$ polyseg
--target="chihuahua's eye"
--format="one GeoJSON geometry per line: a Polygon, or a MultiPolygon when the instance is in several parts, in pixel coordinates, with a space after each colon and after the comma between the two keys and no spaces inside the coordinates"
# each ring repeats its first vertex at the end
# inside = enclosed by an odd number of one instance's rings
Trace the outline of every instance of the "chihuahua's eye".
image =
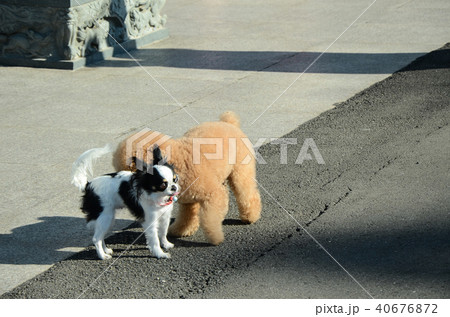
{"type": "Polygon", "coordinates": [[[179,175],[175,174],[173,180],[174,183],[177,183],[178,181],[178,176],[179,175]]]}
{"type": "Polygon", "coordinates": [[[165,190],[168,186],[168,182],[166,181],[164,182],[160,185],[160,189],[163,190],[165,190]]]}

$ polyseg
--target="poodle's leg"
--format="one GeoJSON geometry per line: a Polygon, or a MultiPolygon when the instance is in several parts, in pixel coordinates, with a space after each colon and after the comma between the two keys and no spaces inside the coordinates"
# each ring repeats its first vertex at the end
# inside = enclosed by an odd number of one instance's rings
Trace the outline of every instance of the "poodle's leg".
{"type": "Polygon", "coordinates": [[[179,213],[175,221],[169,228],[169,235],[177,237],[185,237],[193,235],[197,231],[199,227],[199,218],[200,204],[197,202],[189,204],[179,204],[179,213]]]}
{"type": "Polygon", "coordinates": [[[261,210],[261,200],[259,191],[257,187],[255,168],[250,164],[248,165],[237,165],[229,178],[229,184],[236,198],[241,220],[245,223],[254,223],[260,218],[261,210]]]}
{"type": "Polygon", "coordinates": [[[225,218],[226,214],[228,210],[228,189],[223,186],[223,188],[214,191],[214,196],[207,200],[202,202],[201,205],[202,208],[200,214],[200,224],[208,240],[211,244],[216,245],[220,244],[224,240],[224,236],[222,228],[222,223],[225,218]]]}

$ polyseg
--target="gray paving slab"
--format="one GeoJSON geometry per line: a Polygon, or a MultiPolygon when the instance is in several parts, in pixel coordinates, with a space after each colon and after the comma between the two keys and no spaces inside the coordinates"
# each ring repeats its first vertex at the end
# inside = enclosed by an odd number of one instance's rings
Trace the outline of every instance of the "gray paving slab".
{"type": "MultiPolygon", "coordinates": [[[[0,67],[0,103],[2,114],[0,119],[1,147],[0,162],[2,198],[0,233],[3,246],[0,250],[0,293],[7,291],[50,267],[54,263],[90,244],[90,237],[82,224],[82,214],[78,211],[79,195],[69,182],[71,163],[86,149],[117,141],[129,132],[148,127],[177,137],[197,122],[215,120],[224,110],[234,110],[241,115],[244,129],[253,140],[263,137],[279,137],[365,88],[389,75],[418,57],[448,41],[450,3],[446,1],[332,1],[280,1],[275,4],[260,0],[245,3],[236,0],[210,3],[191,0],[167,1],[164,11],[167,15],[170,38],[141,49],[74,72],[70,71],[9,67],[0,67]],[[309,68],[309,64],[317,58],[317,62],[309,68]]],[[[98,166],[98,173],[111,171],[109,157],[98,166]]],[[[124,212],[117,229],[130,222],[124,212]]]]}

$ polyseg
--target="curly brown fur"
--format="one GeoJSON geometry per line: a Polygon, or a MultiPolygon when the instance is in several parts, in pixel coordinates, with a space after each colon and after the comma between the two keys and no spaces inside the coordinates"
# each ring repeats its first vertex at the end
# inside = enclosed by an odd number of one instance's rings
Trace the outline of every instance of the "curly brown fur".
{"type": "MultiPolygon", "coordinates": [[[[169,235],[180,237],[193,235],[201,226],[210,243],[218,246],[224,239],[222,224],[228,210],[228,183],[236,198],[241,220],[246,223],[252,223],[260,219],[261,207],[261,200],[257,186],[255,161],[253,149],[244,143],[247,137],[239,127],[239,118],[232,112],[225,112],[220,117],[220,122],[205,122],[189,130],[180,139],[170,139],[159,145],[161,149],[168,156],[170,164],[174,165],[180,177],[179,184],[183,192],[178,201],[180,207],[178,216],[169,229],[169,235]],[[223,159],[207,159],[203,154],[216,153],[216,145],[212,144],[208,145],[203,144],[200,148],[201,156],[200,164],[193,164],[193,142],[194,138],[219,138],[223,140],[223,159]],[[236,158],[229,162],[229,142],[236,142],[236,158]]],[[[136,146],[141,143],[154,131],[150,131],[132,142],[132,152],[127,155],[127,140],[132,140],[133,135],[122,141],[114,153],[113,164],[116,170],[136,170],[136,165],[133,160],[137,155],[136,146]]],[[[153,145],[166,136],[162,134],[141,147],[141,153],[145,154],[153,145]]],[[[144,161],[148,159],[144,156],[144,161]]]]}

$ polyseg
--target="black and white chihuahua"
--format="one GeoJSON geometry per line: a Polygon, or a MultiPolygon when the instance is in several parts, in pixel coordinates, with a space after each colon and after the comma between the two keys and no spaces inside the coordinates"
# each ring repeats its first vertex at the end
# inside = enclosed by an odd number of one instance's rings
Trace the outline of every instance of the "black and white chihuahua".
{"type": "Polygon", "coordinates": [[[86,151],[73,163],[72,183],[82,191],[84,191],[81,208],[86,215],[88,227],[94,227],[93,241],[99,258],[103,260],[110,259],[113,251],[105,246],[104,238],[113,225],[116,209],[127,207],[130,211],[143,226],[149,250],[156,258],[170,258],[170,254],[163,251],[161,247],[167,250],[175,246],[167,240],[167,232],[174,203],[179,193],[178,178],[173,167],[164,159],[158,146],[153,148],[153,164],[148,166],[142,171],[131,172],[126,170],[97,177],[88,182],[88,176],[92,176],[92,166],[96,159],[105,153],[110,152],[109,145],[103,148],[97,148],[86,151]]]}

